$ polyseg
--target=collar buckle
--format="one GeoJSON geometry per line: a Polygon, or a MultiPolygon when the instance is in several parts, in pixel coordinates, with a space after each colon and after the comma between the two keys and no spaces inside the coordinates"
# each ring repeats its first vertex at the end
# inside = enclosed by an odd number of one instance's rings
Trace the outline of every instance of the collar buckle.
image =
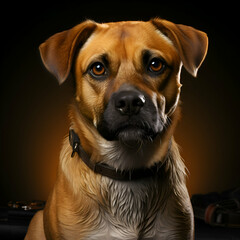
{"type": "Polygon", "coordinates": [[[72,145],[72,151],[73,149],[71,156],[73,158],[76,152],[80,155],[80,150],[79,152],[80,148],[79,149],[80,145],[80,140],[78,136],[74,131],[75,130],[71,129],[69,131],[69,140],[71,147],[72,145]]]}

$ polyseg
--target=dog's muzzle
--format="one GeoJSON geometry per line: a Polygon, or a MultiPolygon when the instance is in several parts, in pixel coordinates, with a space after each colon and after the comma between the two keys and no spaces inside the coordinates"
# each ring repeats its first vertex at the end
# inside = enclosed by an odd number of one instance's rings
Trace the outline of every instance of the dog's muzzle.
{"type": "Polygon", "coordinates": [[[114,140],[118,140],[129,144],[152,140],[163,130],[163,124],[160,117],[157,106],[153,102],[150,96],[143,92],[132,86],[127,85],[122,87],[116,92],[112,94],[104,112],[101,120],[98,126],[98,130],[101,135],[106,139],[110,141],[114,140]]]}

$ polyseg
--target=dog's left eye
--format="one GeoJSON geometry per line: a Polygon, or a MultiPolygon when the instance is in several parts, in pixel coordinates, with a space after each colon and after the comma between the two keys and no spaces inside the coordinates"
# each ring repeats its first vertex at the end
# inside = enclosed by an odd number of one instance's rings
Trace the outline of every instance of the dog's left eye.
{"type": "Polygon", "coordinates": [[[104,65],[100,62],[96,62],[92,64],[90,68],[90,74],[95,78],[101,77],[105,75],[106,74],[106,70],[104,65]]]}
{"type": "Polygon", "coordinates": [[[164,61],[159,58],[153,58],[149,63],[148,68],[150,72],[158,74],[162,73],[165,68],[166,65],[165,65],[164,61]]]}

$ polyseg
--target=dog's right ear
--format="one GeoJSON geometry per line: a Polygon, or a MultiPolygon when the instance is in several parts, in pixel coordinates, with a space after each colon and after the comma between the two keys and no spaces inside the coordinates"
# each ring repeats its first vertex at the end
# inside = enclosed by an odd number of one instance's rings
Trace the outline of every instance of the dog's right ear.
{"type": "Polygon", "coordinates": [[[93,32],[97,26],[95,22],[88,20],[74,27],[69,30],[58,33],[54,35],[41,44],[39,48],[41,57],[43,62],[45,66],[58,80],[59,84],[62,84],[67,78],[70,72],[72,65],[73,60],[77,49],[82,46],[93,32]]]}

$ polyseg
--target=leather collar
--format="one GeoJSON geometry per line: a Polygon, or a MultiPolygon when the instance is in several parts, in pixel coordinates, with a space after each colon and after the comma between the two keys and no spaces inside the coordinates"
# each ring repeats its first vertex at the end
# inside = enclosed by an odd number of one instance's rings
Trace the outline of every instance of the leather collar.
{"type": "MultiPolygon", "coordinates": [[[[129,181],[141,179],[143,178],[155,176],[158,172],[162,165],[162,161],[157,164],[156,164],[150,168],[143,168],[131,170],[127,171],[128,170],[121,171],[114,168],[104,163],[95,163],[91,162],[90,156],[86,153],[81,145],[79,137],[72,128],[69,131],[69,141],[73,151],[72,152],[71,157],[72,157],[77,153],[84,163],[93,171],[98,174],[100,174],[103,176],[108,177],[115,180],[124,181],[129,181]]],[[[167,154],[166,158],[167,156],[168,158],[168,152],[167,154]]]]}

